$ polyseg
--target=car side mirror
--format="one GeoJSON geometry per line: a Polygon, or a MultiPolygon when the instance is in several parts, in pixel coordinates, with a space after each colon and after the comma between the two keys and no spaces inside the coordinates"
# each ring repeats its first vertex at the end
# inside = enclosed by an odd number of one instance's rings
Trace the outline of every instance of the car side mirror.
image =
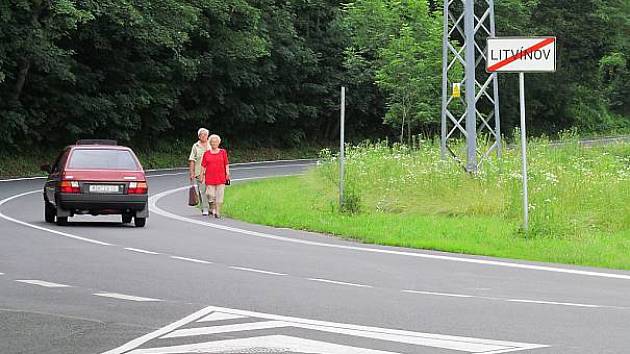
{"type": "Polygon", "coordinates": [[[49,164],[45,164],[40,166],[40,170],[44,172],[49,173],[51,172],[51,166],[49,164]]]}

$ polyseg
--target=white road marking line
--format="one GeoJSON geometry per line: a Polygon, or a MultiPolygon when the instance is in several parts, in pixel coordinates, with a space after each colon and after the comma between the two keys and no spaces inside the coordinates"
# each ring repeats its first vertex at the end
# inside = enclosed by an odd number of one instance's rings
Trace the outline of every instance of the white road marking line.
{"type": "Polygon", "coordinates": [[[291,324],[280,321],[266,321],[262,322],[255,322],[239,324],[218,326],[206,327],[189,328],[177,330],[163,336],[160,338],[178,338],[183,337],[204,335],[226,333],[235,332],[256,330],[276,328],[287,327],[291,326],[291,324]]]}
{"type": "MultiPolygon", "coordinates": [[[[251,317],[270,320],[262,323],[282,323],[293,327],[313,330],[395,342],[447,349],[451,349],[477,353],[491,354],[502,353],[548,347],[547,345],[502,341],[426,333],[356,325],[321,321],[233,309],[209,306],[167,326],[125,344],[118,348],[108,351],[102,354],[146,354],[187,353],[204,352],[205,348],[169,348],[164,348],[159,351],[151,352],[146,349],[139,349],[129,352],[153,339],[160,338],[168,338],[174,335],[194,334],[177,329],[195,321],[211,313],[219,313],[247,317],[251,317]]],[[[219,328],[228,329],[224,326],[214,326],[219,328]]],[[[271,343],[279,344],[283,342],[276,341],[271,343]]],[[[243,329],[243,326],[231,328],[243,329]]],[[[196,328],[187,328],[191,331],[196,328]]]]}
{"type": "Polygon", "coordinates": [[[198,320],[197,322],[208,322],[219,321],[236,319],[247,318],[244,316],[231,314],[220,312],[214,312],[198,320]]]}
{"type": "MultiPolygon", "coordinates": [[[[196,220],[178,216],[164,211],[158,208],[159,210],[167,214],[165,216],[181,220],[187,222],[198,223],[203,225],[221,229],[226,228],[230,231],[265,237],[278,240],[290,242],[294,242],[319,246],[358,250],[362,251],[401,254],[407,256],[411,256],[431,258],[437,258],[467,262],[471,262],[475,263],[482,260],[429,255],[425,255],[416,253],[398,252],[392,251],[337,245],[333,245],[300,240],[288,239],[282,237],[226,227],[222,225],[200,222],[196,220]]],[[[485,263],[510,267],[525,268],[560,272],[623,279],[629,279],[630,277],[619,274],[590,272],[547,267],[534,266],[504,262],[482,261],[485,263]]],[[[13,222],[29,227],[75,239],[100,245],[109,246],[114,246],[111,244],[86,238],[30,224],[7,216],[0,212],[0,217],[13,222]]],[[[155,204],[157,200],[152,198],[160,197],[188,188],[184,187],[161,193],[155,196],[150,198],[150,204],[152,208],[157,208],[155,204]]],[[[15,195],[0,201],[0,207],[9,201],[23,196],[40,192],[40,190],[36,190],[15,195]]],[[[241,180],[269,178],[267,177],[254,177],[250,178],[244,178],[241,180]]],[[[611,307],[612,306],[587,305],[587,307],[611,307]]],[[[560,305],[568,303],[540,302],[541,303],[560,304],[560,305]]]]}
{"type": "Polygon", "coordinates": [[[213,307],[216,311],[250,317],[261,318],[276,321],[287,322],[293,327],[318,330],[332,333],[345,334],[361,337],[379,339],[401,343],[414,344],[426,346],[433,346],[446,349],[452,348],[456,350],[461,350],[473,352],[482,352],[496,350],[491,348],[495,347],[499,350],[512,351],[548,347],[544,345],[514,342],[491,340],[478,338],[454,336],[409,331],[339,323],[313,320],[241,310],[218,307],[213,307]]]}
{"type": "Polygon", "coordinates": [[[159,302],[163,300],[161,300],[152,298],[142,297],[135,296],[117,293],[103,292],[99,292],[101,293],[94,293],[93,295],[97,296],[117,299],[133,301],[142,302],[159,302]]]}
{"type": "Polygon", "coordinates": [[[566,306],[581,307],[594,308],[598,308],[603,307],[599,305],[585,304],[573,303],[559,302],[545,301],[531,300],[513,299],[509,299],[505,301],[512,302],[525,303],[542,304],[559,305],[566,306]]]}
{"type": "Polygon", "coordinates": [[[217,341],[156,348],[138,349],[130,352],[127,354],[158,354],[209,353],[261,353],[284,352],[319,354],[398,354],[393,352],[368,349],[349,346],[283,335],[271,335],[265,336],[221,340],[217,341]]]}
{"type": "Polygon", "coordinates": [[[372,286],[354,283],[344,282],[331,280],[319,278],[307,278],[307,280],[334,284],[352,286],[357,287],[368,288],[372,288],[372,286]]]}
{"type": "Polygon", "coordinates": [[[2,182],[21,181],[32,180],[41,179],[45,179],[48,177],[44,176],[37,176],[35,177],[26,177],[16,178],[4,179],[0,179],[0,183],[2,182]]]}
{"type": "MultiPolygon", "coordinates": [[[[374,248],[325,243],[285,237],[262,232],[252,231],[185,217],[172,213],[162,209],[157,206],[157,201],[165,196],[182,191],[186,190],[190,187],[186,186],[159,193],[149,198],[149,206],[151,211],[161,216],[185,222],[246,235],[270,239],[278,241],[295,243],[321,247],[343,249],[347,250],[365,252],[403,256],[476,264],[530,270],[589,276],[617,279],[630,280],[630,275],[579,270],[510,262],[506,261],[495,261],[482,259],[429,254],[418,252],[411,252],[374,248]]],[[[237,180],[258,179],[262,179],[255,176],[255,178],[245,178],[237,180]]],[[[272,177],[283,177],[281,176],[269,176],[272,177]]]]}
{"type": "Polygon", "coordinates": [[[4,275],[5,274],[0,272],[0,275],[4,275]]]}
{"type": "Polygon", "coordinates": [[[444,296],[448,297],[467,298],[475,298],[475,296],[459,294],[448,293],[434,292],[425,291],[409,290],[402,290],[402,292],[407,293],[420,294],[427,295],[444,296]]]}
{"type": "MultiPolygon", "coordinates": [[[[0,217],[6,220],[28,227],[43,231],[52,233],[73,239],[91,243],[104,246],[112,246],[112,244],[74,235],[69,233],[59,231],[35,225],[22,221],[16,219],[8,216],[4,214],[0,210],[0,217]]],[[[36,193],[41,193],[42,189],[33,191],[22,193],[5,199],[0,202],[0,207],[11,200],[19,198],[28,195],[36,193]]]]}
{"type": "Polygon", "coordinates": [[[41,286],[43,287],[56,288],[63,288],[70,287],[72,286],[68,285],[38,280],[23,279],[21,280],[14,280],[17,282],[41,286]]]}
{"type": "MultiPolygon", "coordinates": [[[[0,183],[2,182],[21,181],[32,180],[43,179],[47,179],[47,177],[45,176],[37,176],[35,177],[28,177],[18,178],[4,179],[0,179],[0,183]]],[[[146,177],[148,178],[153,177],[172,176],[177,175],[188,174],[188,172],[182,172],[180,173],[161,174],[157,175],[147,175],[146,177]]],[[[69,176],[67,177],[71,177],[73,176],[69,176]]],[[[126,176],[125,179],[127,179],[126,176]]],[[[149,172],[151,171],[146,171],[149,172]]]]}
{"type": "Polygon", "coordinates": [[[133,349],[138,347],[151,340],[157,338],[178,328],[194,321],[214,311],[218,311],[212,306],[208,306],[182,319],[172,323],[164,327],[128,342],[117,348],[101,353],[104,354],[121,354],[126,353],[133,349]]]}
{"type": "Polygon", "coordinates": [[[552,305],[571,306],[579,307],[598,308],[609,308],[626,309],[621,307],[603,305],[583,304],[560,302],[533,300],[510,299],[482,296],[477,296],[460,294],[446,293],[425,291],[411,290],[401,290],[401,292],[406,293],[429,295],[452,297],[461,298],[470,298],[488,300],[494,301],[513,302],[523,303],[542,304],[552,305]]]}
{"type": "MultiPolygon", "coordinates": [[[[479,338],[453,336],[374,327],[321,321],[240,310],[210,306],[202,311],[207,312],[217,312],[234,315],[269,320],[265,322],[256,322],[243,325],[221,326],[210,327],[206,329],[194,328],[188,328],[174,331],[160,338],[168,338],[206,334],[213,328],[220,328],[223,334],[226,329],[243,330],[253,330],[252,325],[264,326],[269,323],[287,326],[294,328],[299,328],[372,339],[423,346],[455,350],[474,353],[502,353],[548,347],[546,345],[492,340],[479,338]]],[[[154,353],[192,353],[196,351],[187,351],[166,351],[154,353]]],[[[180,322],[181,327],[201,316],[197,316],[185,323],[180,322]]],[[[147,341],[144,341],[131,348],[136,348],[147,341]]],[[[152,352],[132,352],[136,354],[152,352]]],[[[167,333],[171,331],[163,331],[160,333],[167,333]]],[[[124,347],[129,351],[129,346],[124,347]]],[[[169,330],[173,330],[171,325],[169,330]]]]}
{"type": "Polygon", "coordinates": [[[259,273],[264,274],[281,276],[285,276],[288,274],[279,273],[268,271],[260,270],[251,268],[232,266],[229,267],[229,268],[237,270],[259,273]]]}
{"type": "Polygon", "coordinates": [[[175,259],[191,262],[203,264],[212,264],[212,262],[208,261],[191,258],[176,256],[170,256],[170,258],[175,259]]]}
{"type": "MultiPolygon", "coordinates": [[[[77,240],[99,245],[104,246],[115,246],[112,244],[92,239],[75,235],[68,233],[55,230],[44,227],[39,226],[32,224],[10,217],[6,215],[0,211],[0,218],[28,227],[66,237],[77,240]]],[[[43,192],[39,189],[31,191],[18,194],[4,199],[0,201],[0,208],[5,204],[10,201],[28,195],[43,192]]],[[[250,178],[235,179],[234,181],[242,180],[261,179],[269,177],[254,177],[250,178]]],[[[273,177],[285,177],[283,176],[270,176],[273,177]]],[[[287,176],[296,176],[294,175],[284,175],[287,176]]]]}
{"type": "Polygon", "coordinates": [[[158,253],[150,251],[140,249],[132,248],[123,248],[125,249],[134,252],[147,254],[158,255],[161,253],[158,253]]]}

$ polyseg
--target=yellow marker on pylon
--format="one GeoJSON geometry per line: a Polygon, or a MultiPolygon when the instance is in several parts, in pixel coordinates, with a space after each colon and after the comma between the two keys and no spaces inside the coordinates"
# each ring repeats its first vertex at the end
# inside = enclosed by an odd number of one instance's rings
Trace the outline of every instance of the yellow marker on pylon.
{"type": "Polygon", "coordinates": [[[453,83],[452,96],[454,98],[460,98],[461,96],[461,83],[453,83]]]}

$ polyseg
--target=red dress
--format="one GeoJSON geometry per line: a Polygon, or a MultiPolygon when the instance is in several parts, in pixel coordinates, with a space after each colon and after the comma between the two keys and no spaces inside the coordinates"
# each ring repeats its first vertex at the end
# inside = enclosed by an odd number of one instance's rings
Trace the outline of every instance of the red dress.
{"type": "Polygon", "coordinates": [[[218,185],[225,184],[227,178],[226,173],[226,167],[229,163],[227,153],[225,149],[219,149],[219,153],[213,153],[212,150],[209,150],[204,153],[201,163],[202,167],[206,168],[205,181],[205,185],[218,185]]]}

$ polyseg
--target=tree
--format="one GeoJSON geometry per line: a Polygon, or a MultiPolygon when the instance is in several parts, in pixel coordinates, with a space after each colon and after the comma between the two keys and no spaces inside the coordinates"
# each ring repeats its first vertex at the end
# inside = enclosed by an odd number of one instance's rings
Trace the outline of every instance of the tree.
{"type": "Polygon", "coordinates": [[[74,82],[76,77],[72,70],[72,60],[73,50],[61,46],[60,42],[68,37],[68,33],[76,29],[79,24],[87,22],[93,18],[90,12],[77,7],[73,1],[61,0],[54,2],[39,0],[21,0],[9,2],[3,1],[0,5],[0,64],[0,130],[4,132],[0,137],[0,144],[14,144],[22,137],[27,134],[37,141],[45,138],[38,130],[28,129],[34,126],[46,124],[45,117],[40,110],[42,102],[33,102],[30,95],[24,96],[25,91],[29,84],[35,89],[41,88],[44,97],[48,94],[47,89],[50,82],[74,82]]]}
{"type": "Polygon", "coordinates": [[[387,108],[384,123],[401,128],[400,141],[404,140],[405,123],[409,134],[412,128],[434,126],[439,122],[441,62],[441,33],[440,18],[430,11],[426,1],[360,0],[347,5],[347,26],[352,30],[352,47],[347,50],[347,65],[349,69],[359,73],[371,72],[360,69],[369,66],[374,75],[371,79],[385,95],[387,108]]]}
{"type": "MultiPolygon", "coordinates": [[[[627,112],[622,108],[625,85],[622,57],[628,52],[630,5],[626,0],[605,1],[601,0],[508,0],[496,3],[497,31],[499,36],[555,35],[557,39],[557,69],[556,73],[529,75],[526,82],[528,113],[532,121],[528,124],[533,134],[550,134],[572,127],[577,127],[582,133],[602,132],[617,128],[628,129],[630,125],[627,112]]],[[[502,127],[506,133],[518,124],[518,81],[510,75],[500,75],[502,127]]]]}
{"type": "Polygon", "coordinates": [[[405,123],[407,123],[408,139],[413,125],[417,126],[434,124],[440,113],[438,102],[441,93],[439,89],[441,81],[440,72],[441,62],[426,60],[433,57],[435,52],[440,50],[435,41],[417,42],[414,37],[412,29],[407,25],[403,25],[399,37],[392,39],[385,48],[381,49],[380,57],[384,64],[376,72],[376,83],[388,96],[388,105],[389,109],[385,117],[386,123],[399,126],[401,131],[400,141],[403,142],[405,123]]]}

